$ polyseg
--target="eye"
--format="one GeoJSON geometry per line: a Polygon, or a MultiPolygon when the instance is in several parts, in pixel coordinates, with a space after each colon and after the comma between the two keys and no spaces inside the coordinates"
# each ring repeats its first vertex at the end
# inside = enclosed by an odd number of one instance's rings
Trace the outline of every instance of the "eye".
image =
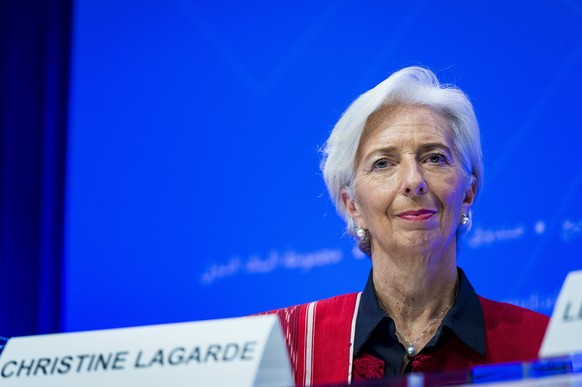
{"type": "Polygon", "coordinates": [[[446,156],[440,153],[432,153],[425,158],[425,162],[432,164],[440,164],[448,162],[446,156]]]}
{"type": "Polygon", "coordinates": [[[372,166],[372,169],[385,169],[389,167],[390,165],[389,161],[386,159],[380,159],[376,161],[375,161],[372,166]]]}

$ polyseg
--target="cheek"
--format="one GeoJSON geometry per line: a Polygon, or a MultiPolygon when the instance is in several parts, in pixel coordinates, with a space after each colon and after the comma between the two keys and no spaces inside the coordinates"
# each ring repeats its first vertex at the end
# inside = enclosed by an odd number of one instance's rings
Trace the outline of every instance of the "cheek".
{"type": "Polygon", "coordinates": [[[458,212],[462,205],[464,197],[464,191],[462,188],[462,183],[456,174],[443,174],[433,180],[433,185],[428,187],[436,196],[438,201],[440,201],[445,213],[450,214],[458,212]]]}
{"type": "Polygon", "coordinates": [[[370,179],[365,182],[367,184],[357,184],[356,192],[359,211],[361,215],[369,220],[377,218],[383,217],[393,200],[394,196],[394,192],[389,181],[381,181],[378,179],[370,179]]]}
{"type": "Polygon", "coordinates": [[[461,188],[460,184],[456,184],[451,189],[444,192],[443,197],[443,204],[446,208],[446,212],[449,216],[453,217],[460,216],[460,214],[464,197],[464,193],[461,188]]]}

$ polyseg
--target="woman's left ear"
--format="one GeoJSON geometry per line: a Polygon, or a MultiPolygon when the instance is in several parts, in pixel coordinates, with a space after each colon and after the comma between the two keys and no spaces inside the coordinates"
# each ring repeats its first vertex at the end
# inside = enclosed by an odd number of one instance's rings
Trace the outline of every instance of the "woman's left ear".
{"type": "Polygon", "coordinates": [[[477,191],[477,180],[475,176],[471,175],[470,181],[467,187],[466,186],[465,194],[463,200],[463,204],[468,206],[472,205],[475,199],[477,191]]]}

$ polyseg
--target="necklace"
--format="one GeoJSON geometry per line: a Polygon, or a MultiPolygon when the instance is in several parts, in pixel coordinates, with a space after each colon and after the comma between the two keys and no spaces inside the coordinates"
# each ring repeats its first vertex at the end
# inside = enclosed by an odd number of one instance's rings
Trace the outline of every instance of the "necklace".
{"type": "Polygon", "coordinates": [[[395,329],[395,333],[398,339],[403,342],[406,346],[406,352],[408,357],[412,357],[418,353],[416,346],[418,342],[435,323],[440,320],[452,305],[456,298],[456,293],[455,296],[441,311],[437,317],[433,318],[418,337],[413,342],[409,342],[401,333],[396,330],[395,329]]]}

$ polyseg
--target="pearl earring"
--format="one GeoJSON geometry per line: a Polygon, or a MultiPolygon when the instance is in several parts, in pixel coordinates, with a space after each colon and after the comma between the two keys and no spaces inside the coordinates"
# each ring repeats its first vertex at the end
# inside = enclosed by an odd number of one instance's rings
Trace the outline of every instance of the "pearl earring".
{"type": "Polygon", "coordinates": [[[460,225],[467,226],[465,225],[469,224],[470,220],[469,216],[465,213],[463,213],[461,217],[460,225]]]}
{"type": "Polygon", "coordinates": [[[360,227],[359,226],[356,230],[356,233],[357,237],[361,239],[365,237],[366,234],[366,230],[360,227]]]}

